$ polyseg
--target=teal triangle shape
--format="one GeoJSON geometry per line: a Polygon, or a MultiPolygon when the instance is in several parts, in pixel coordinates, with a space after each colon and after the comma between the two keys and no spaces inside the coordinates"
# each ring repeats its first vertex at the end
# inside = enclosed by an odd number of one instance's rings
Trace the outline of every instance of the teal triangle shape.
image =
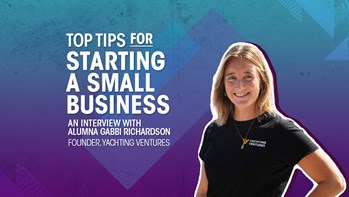
{"type": "Polygon", "coordinates": [[[317,1],[303,0],[297,0],[298,4],[319,24],[333,39],[334,37],[335,17],[335,13],[334,2],[331,0],[321,0],[317,1]]]}
{"type": "Polygon", "coordinates": [[[347,37],[325,58],[325,60],[349,60],[349,37],[347,37]]]}

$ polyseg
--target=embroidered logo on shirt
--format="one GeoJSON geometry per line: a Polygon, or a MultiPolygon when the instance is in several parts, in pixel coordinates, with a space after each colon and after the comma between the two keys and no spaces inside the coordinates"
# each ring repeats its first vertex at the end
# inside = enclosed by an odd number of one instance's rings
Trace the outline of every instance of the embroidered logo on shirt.
{"type": "Polygon", "coordinates": [[[263,147],[265,147],[267,142],[265,141],[257,140],[253,140],[251,139],[249,143],[250,146],[263,147]]]}

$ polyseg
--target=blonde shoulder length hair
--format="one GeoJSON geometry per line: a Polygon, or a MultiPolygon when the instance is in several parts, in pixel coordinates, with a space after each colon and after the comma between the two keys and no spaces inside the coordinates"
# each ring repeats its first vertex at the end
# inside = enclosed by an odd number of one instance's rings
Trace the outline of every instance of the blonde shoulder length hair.
{"type": "Polygon", "coordinates": [[[243,59],[252,63],[256,66],[260,77],[260,92],[258,97],[256,101],[255,110],[256,114],[260,115],[266,112],[270,112],[279,113],[275,106],[274,90],[273,81],[273,76],[271,70],[267,61],[265,57],[258,47],[250,43],[239,42],[231,45],[228,49],[224,54],[222,58],[215,74],[213,78],[213,82],[211,96],[211,110],[213,118],[218,125],[224,125],[227,121],[230,114],[234,114],[234,104],[225,95],[224,79],[225,69],[228,62],[235,59],[243,59]]]}

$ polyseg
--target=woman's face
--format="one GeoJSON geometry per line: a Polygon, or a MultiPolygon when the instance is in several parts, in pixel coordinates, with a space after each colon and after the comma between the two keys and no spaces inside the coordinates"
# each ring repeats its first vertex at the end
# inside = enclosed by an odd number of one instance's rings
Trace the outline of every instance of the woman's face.
{"type": "Polygon", "coordinates": [[[253,110],[260,91],[260,79],[259,74],[257,70],[257,66],[250,62],[246,60],[242,59],[235,59],[228,62],[225,69],[224,75],[224,79],[225,91],[230,101],[234,104],[236,109],[240,111],[243,110],[253,110]]]}

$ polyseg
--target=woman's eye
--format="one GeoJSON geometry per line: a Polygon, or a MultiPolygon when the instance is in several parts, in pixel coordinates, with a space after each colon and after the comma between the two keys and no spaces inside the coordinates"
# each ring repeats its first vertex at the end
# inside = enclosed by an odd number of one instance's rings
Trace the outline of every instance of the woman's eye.
{"type": "Polygon", "coordinates": [[[255,78],[252,76],[246,76],[245,79],[247,80],[251,80],[255,78]]]}
{"type": "Polygon", "coordinates": [[[227,80],[236,80],[236,77],[231,76],[227,78],[229,79],[227,80]]]}

